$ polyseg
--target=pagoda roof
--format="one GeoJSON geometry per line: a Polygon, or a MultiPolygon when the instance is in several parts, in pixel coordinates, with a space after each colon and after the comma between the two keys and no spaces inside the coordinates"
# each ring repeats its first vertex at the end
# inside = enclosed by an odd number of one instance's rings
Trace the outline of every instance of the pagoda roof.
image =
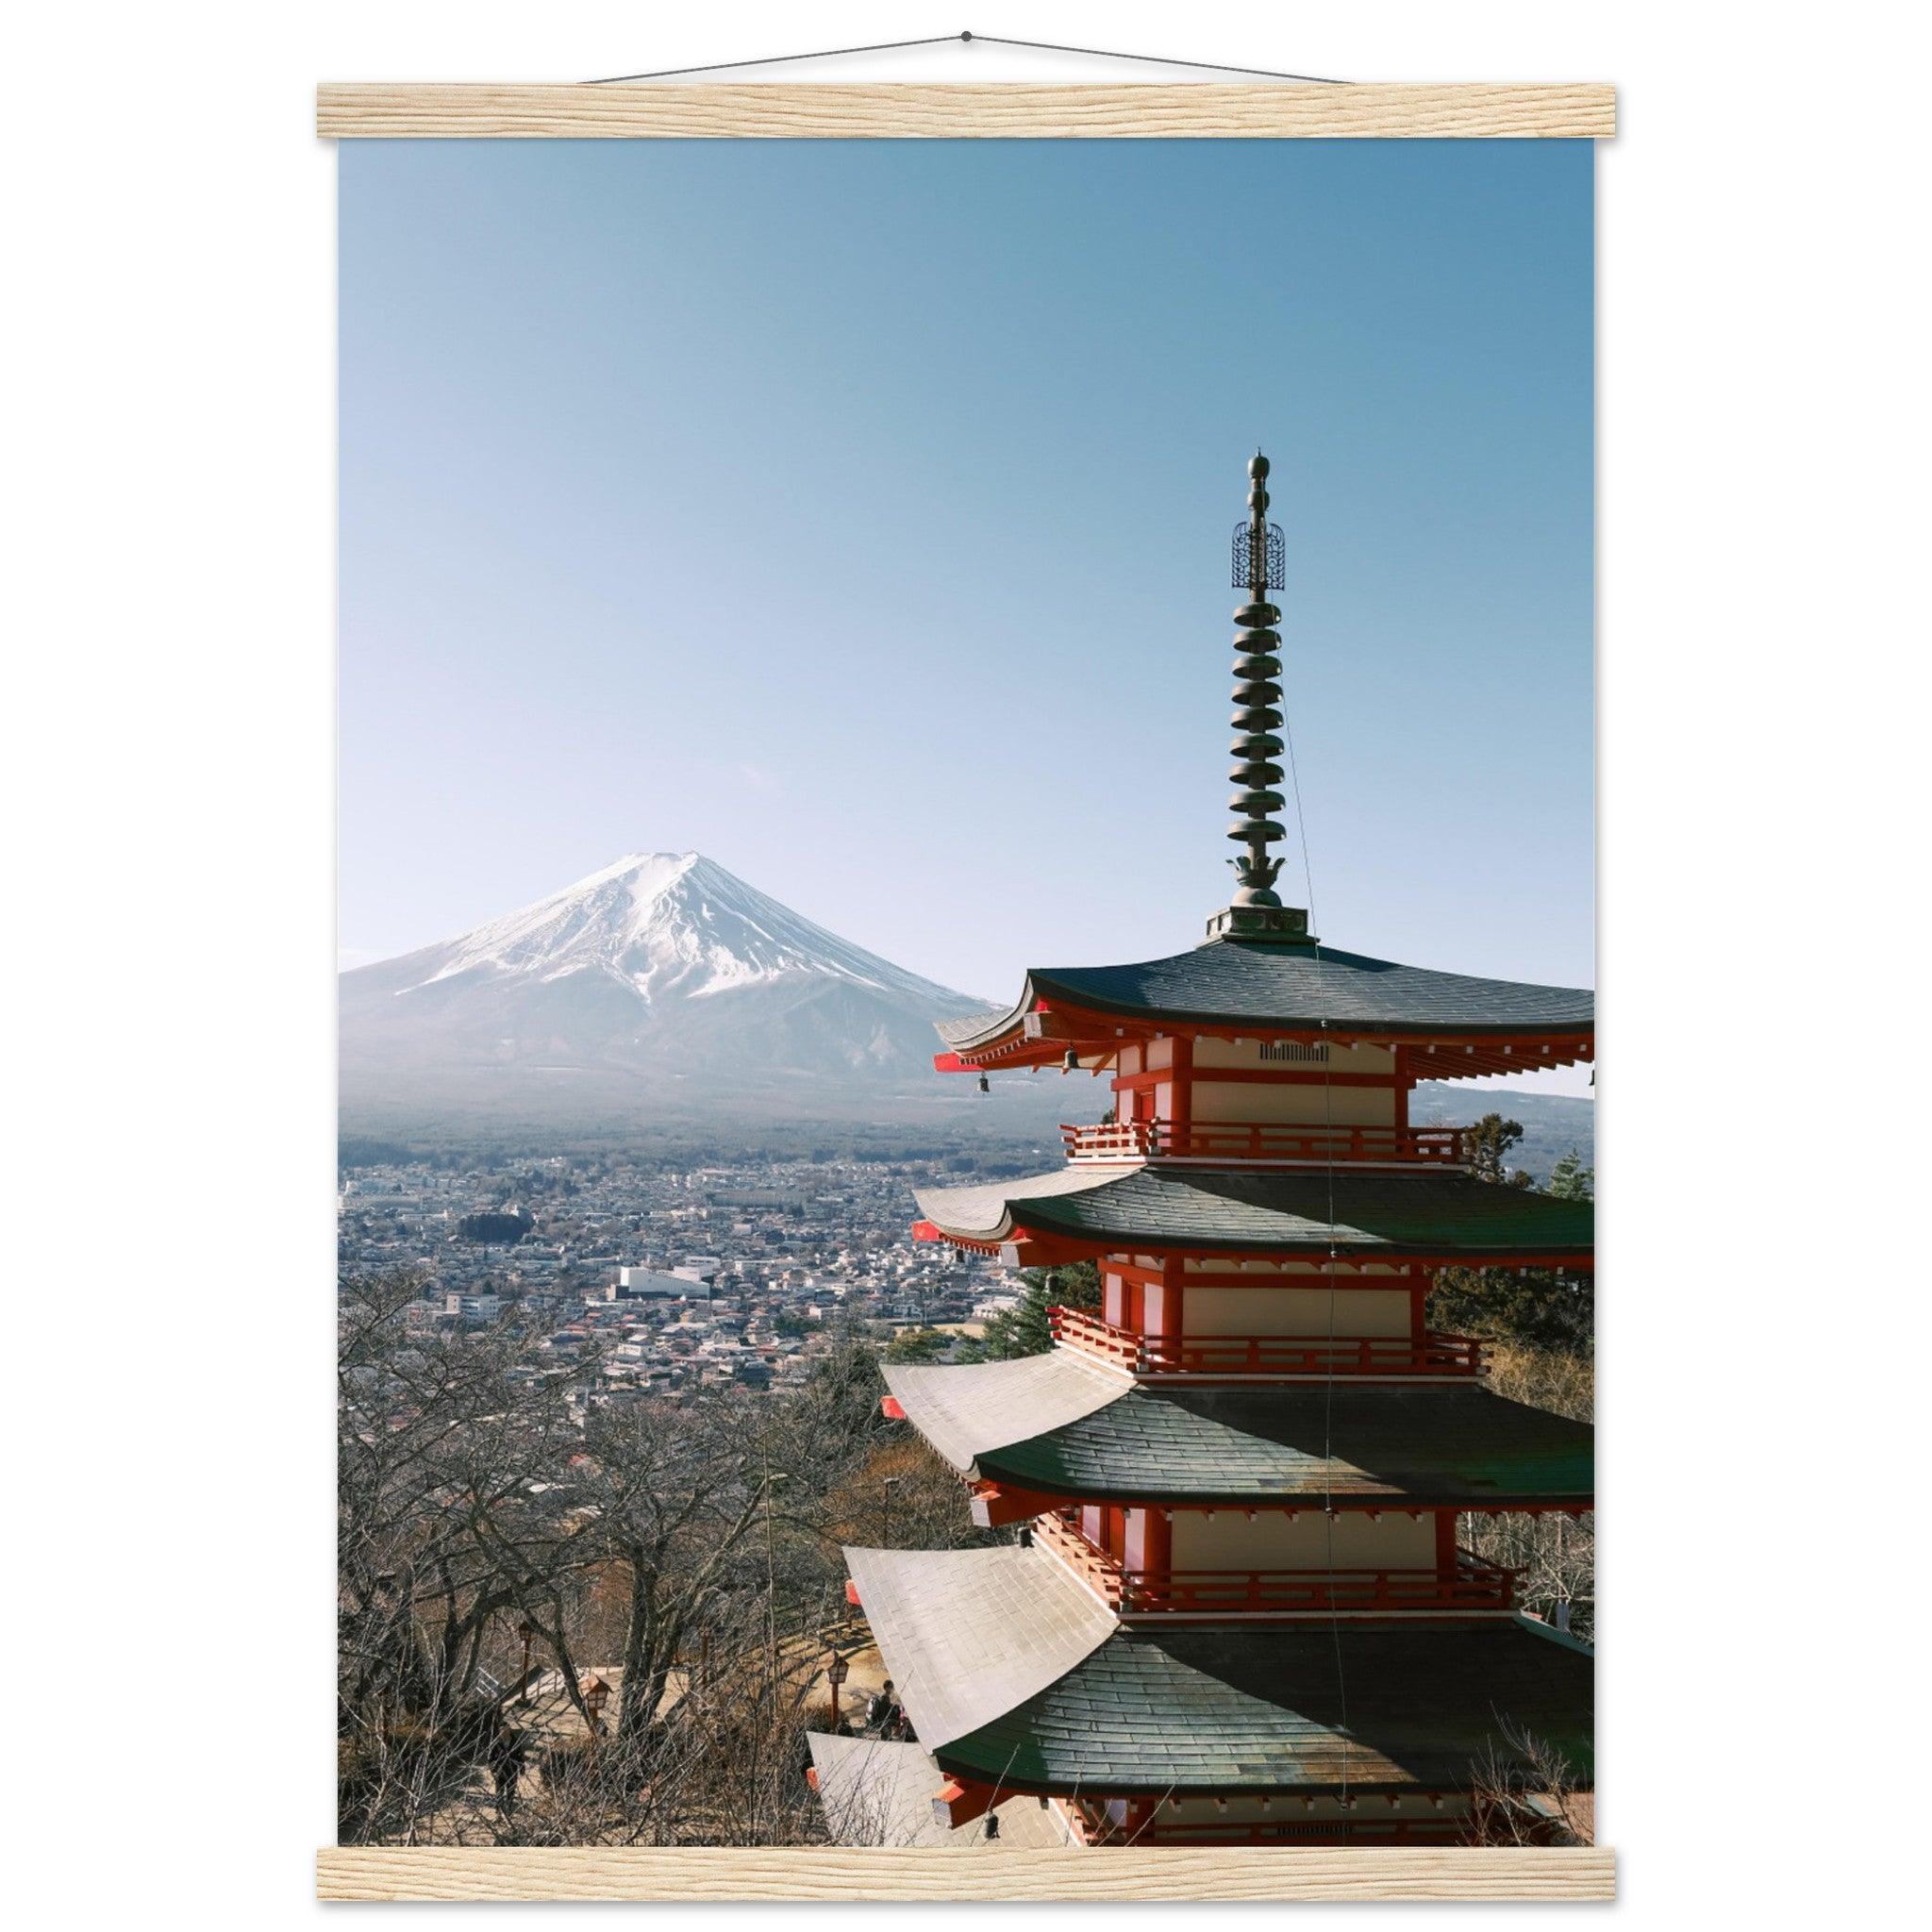
{"type": "Polygon", "coordinates": [[[1073,1668],[1117,1627],[1116,1617],[1061,1564],[1039,1549],[1009,1546],[955,1551],[845,1549],[843,1554],[864,1614],[920,1742],[932,1750],[1015,1707],[1073,1668]]]}
{"type": "Polygon", "coordinates": [[[960,1826],[948,1826],[935,1816],[933,1801],[946,1775],[921,1743],[811,1732],[808,1740],[820,1800],[831,1839],[841,1845],[927,1847],[974,1845],[987,1841],[986,1817],[999,1819],[998,1842],[1006,1849],[1051,1849],[1070,1842],[1065,1819],[1029,1796],[1015,1796],[960,1826]]]}
{"type": "Polygon", "coordinates": [[[1466,1789],[1490,1747],[1507,1748],[1505,1724],[1555,1746],[1585,1783],[1592,1776],[1593,1657],[1587,1645],[1519,1617],[1480,1623],[1377,1624],[1352,1620],[1272,1626],[1122,1626],[1072,1669],[1014,1707],[935,1751],[943,1771],[1013,1789],[1130,1795],[1282,1790],[1374,1791],[1466,1789]]]}
{"type": "Polygon", "coordinates": [[[1116,1401],[1131,1387],[1119,1372],[1100,1366],[1061,1347],[1037,1355],[989,1363],[918,1367],[884,1362],[880,1365],[888,1389],[930,1446],[958,1472],[969,1472],[982,1452],[1072,1424],[1116,1401]]]}
{"type": "Polygon", "coordinates": [[[923,1748],[944,1773],[1011,1790],[1104,1794],[1462,1788],[1505,1722],[1557,1747],[1582,1778],[1591,1775],[1593,1657],[1588,1646],[1524,1618],[1379,1623],[1352,1619],[1277,1625],[1124,1625],[1041,1548],[1001,1548],[948,1552],[847,1550],[862,1607],[923,1748]]]}
{"type": "Polygon", "coordinates": [[[1413,967],[1316,944],[1218,940],[1169,957],[1125,965],[1033,970],[1015,1007],[936,1023],[941,1038],[957,1052],[984,1046],[1021,1025],[1040,1003],[1138,1019],[1286,1031],[1335,1029],[1382,1035],[1578,1036],[1593,1032],[1594,1004],[1591,991],[1491,979],[1413,967]]]}
{"type": "Polygon", "coordinates": [[[1037,1176],[974,1187],[921,1191],[916,1197],[921,1213],[942,1236],[973,1242],[1008,1242],[1021,1229],[1118,1248],[1326,1254],[1332,1248],[1392,1255],[1471,1254],[1508,1260],[1517,1256],[1587,1259],[1593,1246],[1593,1204],[1483,1181],[1463,1174],[1396,1174],[1318,1168],[1262,1170],[1080,1163],[1037,1176]]]}
{"type": "Polygon", "coordinates": [[[1131,1388],[1110,1405],[1076,1421],[985,1452],[975,1459],[978,1476],[1052,1494],[1149,1502],[1446,1505],[1477,1509],[1588,1503],[1593,1489],[1593,1431],[1590,1425],[1509,1400],[1480,1387],[1353,1387],[1321,1382],[1205,1388],[1131,1388]]]}
{"type": "Polygon", "coordinates": [[[1593,1491],[1593,1432],[1590,1425],[1501,1397],[1479,1386],[1301,1383],[1141,1387],[1057,1348],[1018,1361],[940,1367],[886,1366],[886,1380],[908,1421],[963,1474],[1056,1496],[1182,1505],[1455,1507],[1479,1509],[1586,1505],[1593,1491]]]}

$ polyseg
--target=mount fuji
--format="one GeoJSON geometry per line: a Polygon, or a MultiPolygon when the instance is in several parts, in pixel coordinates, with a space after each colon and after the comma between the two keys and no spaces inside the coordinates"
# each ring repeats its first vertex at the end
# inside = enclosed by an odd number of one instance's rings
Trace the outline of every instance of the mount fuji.
{"type": "Polygon", "coordinates": [[[341,1102],[345,1118],[508,1111],[547,1118],[666,1111],[687,1117],[754,1107],[797,1119],[866,1116],[896,1093],[926,1109],[947,1106],[967,1084],[933,1074],[934,1021],[991,1007],[900,968],[803,917],[695,852],[633,854],[558,892],[449,941],[342,974],[340,982],[341,1102]]]}

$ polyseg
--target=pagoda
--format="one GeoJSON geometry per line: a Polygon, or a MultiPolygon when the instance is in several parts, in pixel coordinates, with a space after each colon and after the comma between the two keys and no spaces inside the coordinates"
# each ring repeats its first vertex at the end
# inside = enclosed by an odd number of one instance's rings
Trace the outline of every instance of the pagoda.
{"type": "Polygon", "coordinates": [[[1461,1546],[1458,1522],[1501,1512],[1586,1512],[1592,1505],[1592,1430],[1490,1391],[1481,1341],[1429,1327],[1426,1296],[1440,1267],[1587,1270],[1593,1264],[1591,1204],[1491,1183],[1473,1172],[1469,1130],[1411,1124],[1415,1084],[1579,1064],[1594,1056],[1591,993],[1431,971],[1334,949],[1276,891],[1284,778],[1277,587],[1285,563],[1258,453],[1233,546],[1235,585],[1234,895],[1191,950],[1134,965],[1032,971],[1012,1008],[941,1025],[940,1071],[975,1076],[1045,1066],[1108,1075],[1115,1104],[1104,1124],[1063,1127],[1065,1165],[1032,1178],[919,1192],[915,1235],[1026,1268],[1093,1261],[1103,1288],[1098,1311],[1055,1310],[1047,1354],[976,1365],[886,1368],[888,1415],[908,1422],[962,1478],[975,1523],[1012,1531],[1004,1545],[946,1552],[847,1549],[850,1599],[862,1607],[926,1761],[935,1823],[957,1829],[1026,1794],[1078,1843],[1445,1842],[1468,1838],[1478,1763],[1533,1735],[1591,1780],[1592,1659],[1588,1646],[1518,1609],[1515,1576],[1461,1546]]]}

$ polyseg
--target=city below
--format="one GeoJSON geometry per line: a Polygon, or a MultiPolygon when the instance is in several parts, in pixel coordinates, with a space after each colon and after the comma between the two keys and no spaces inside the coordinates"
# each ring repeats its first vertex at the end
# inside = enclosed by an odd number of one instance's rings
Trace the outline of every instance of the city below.
{"type": "Polygon", "coordinates": [[[555,1156],[503,1171],[416,1160],[346,1169],[339,1195],[341,1265],[350,1275],[408,1272],[423,1285],[408,1320],[424,1332],[490,1326],[513,1309],[541,1320],[545,1348],[569,1357],[596,1351],[603,1360],[591,1400],[731,1386],[762,1389],[799,1382],[843,1316],[864,1321],[881,1341],[904,1329],[936,1327],[964,1334],[1019,1300],[1019,1278],[947,1244],[915,1243],[910,1233],[912,1189],[934,1179],[931,1164],[781,1158],[677,1169],[637,1164],[624,1156],[555,1156]]]}

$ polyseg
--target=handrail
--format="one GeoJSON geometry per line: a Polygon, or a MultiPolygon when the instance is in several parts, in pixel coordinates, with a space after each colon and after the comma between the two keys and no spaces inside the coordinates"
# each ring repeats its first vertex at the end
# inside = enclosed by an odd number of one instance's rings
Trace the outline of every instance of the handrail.
{"type": "Polygon", "coordinates": [[[1059,1125],[1067,1157],[1073,1160],[1211,1159],[1239,1162],[1257,1161],[1332,1160],[1467,1165],[1472,1129],[1455,1126],[1405,1127],[1258,1122],[1195,1122],[1185,1124],[1154,1120],[1059,1125]]]}
{"type": "Polygon", "coordinates": [[[1320,1337],[1279,1335],[1173,1337],[1142,1334],[1107,1323],[1094,1313],[1054,1306],[1047,1310],[1050,1331],[1055,1341],[1140,1375],[1184,1374],[1324,1374],[1378,1376],[1478,1376],[1484,1372],[1485,1341],[1430,1329],[1421,1337],[1320,1337]]]}
{"type": "Polygon", "coordinates": [[[1271,1570],[1127,1569],[1090,1541],[1064,1514],[1050,1514],[1035,1521],[1033,1536],[1084,1575],[1117,1613],[1204,1616],[1325,1611],[1374,1614],[1427,1611],[1461,1612],[1511,1609],[1521,1571],[1497,1565],[1459,1548],[1452,1570],[1404,1568],[1374,1570],[1271,1570]]]}

